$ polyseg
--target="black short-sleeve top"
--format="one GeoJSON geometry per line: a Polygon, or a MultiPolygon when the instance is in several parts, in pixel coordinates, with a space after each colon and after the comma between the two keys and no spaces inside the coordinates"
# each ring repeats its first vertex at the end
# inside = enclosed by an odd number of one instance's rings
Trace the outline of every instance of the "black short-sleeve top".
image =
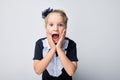
{"type": "MultiPolygon", "coordinates": [[[[43,78],[45,76],[46,78],[46,74],[48,77],[48,75],[54,77],[58,77],[65,73],[66,73],[63,67],[59,57],[57,54],[57,51],[56,54],[55,53],[51,61],[44,72],[43,73],[43,78]]],[[[33,60],[39,60],[43,59],[50,49],[50,46],[48,42],[47,38],[42,38],[40,39],[36,42],[34,55],[33,60]]],[[[72,61],[78,61],[77,54],[77,52],[76,43],[72,40],[66,37],[63,43],[62,48],[64,51],[67,57],[72,61]]]]}

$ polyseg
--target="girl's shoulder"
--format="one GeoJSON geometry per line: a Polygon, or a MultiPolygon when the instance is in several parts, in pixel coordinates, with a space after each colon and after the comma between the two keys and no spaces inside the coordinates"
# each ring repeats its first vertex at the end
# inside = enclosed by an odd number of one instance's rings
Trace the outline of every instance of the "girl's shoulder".
{"type": "Polygon", "coordinates": [[[64,38],[69,41],[70,44],[75,44],[77,43],[73,40],[67,37],[64,38]]]}
{"type": "Polygon", "coordinates": [[[45,38],[41,38],[36,41],[37,45],[38,44],[42,43],[42,40],[44,40],[48,37],[43,37],[45,38]]]}

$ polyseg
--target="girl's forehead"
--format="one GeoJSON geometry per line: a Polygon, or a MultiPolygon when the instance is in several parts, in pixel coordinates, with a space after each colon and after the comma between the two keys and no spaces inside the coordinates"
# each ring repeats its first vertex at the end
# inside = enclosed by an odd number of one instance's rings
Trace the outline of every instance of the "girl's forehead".
{"type": "Polygon", "coordinates": [[[53,12],[55,13],[50,13],[48,16],[48,18],[55,18],[59,17],[63,18],[60,13],[53,12]]]}
{"type": "Polygon", "coordinates": [[[48,15],[47,20],[50,21],[64,21],[64,18],[58,13],[52,13],[48,15]]]}

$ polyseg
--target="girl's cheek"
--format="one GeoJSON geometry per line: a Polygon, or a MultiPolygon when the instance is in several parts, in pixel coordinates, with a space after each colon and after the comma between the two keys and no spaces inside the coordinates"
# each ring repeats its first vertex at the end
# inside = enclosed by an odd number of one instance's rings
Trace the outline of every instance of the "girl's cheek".
{"type": "Polygon", "coordinates": [[[46,33],[49,34],[51,34],[51,32],[47,29],[46,28],[46,33]]]}
{"type": "Polygon", "coordinates": [[[65,30],[65,28],[61,30],[61,33],[62,35],[65,30]]]}
{"type": "Polygon", "coordinates": [[[62,36],[63,32],[62,30],[60,33],[60,38],[62,36]]]}

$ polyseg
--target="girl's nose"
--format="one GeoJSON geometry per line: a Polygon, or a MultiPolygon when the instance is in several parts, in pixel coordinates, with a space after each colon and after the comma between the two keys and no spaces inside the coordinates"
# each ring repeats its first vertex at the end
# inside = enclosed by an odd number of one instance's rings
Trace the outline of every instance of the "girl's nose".
{"type": "Polygon", "coordinates": [[[58,26],[54,26],[54,30],[57,31],[58,31],[58,26]]]}

